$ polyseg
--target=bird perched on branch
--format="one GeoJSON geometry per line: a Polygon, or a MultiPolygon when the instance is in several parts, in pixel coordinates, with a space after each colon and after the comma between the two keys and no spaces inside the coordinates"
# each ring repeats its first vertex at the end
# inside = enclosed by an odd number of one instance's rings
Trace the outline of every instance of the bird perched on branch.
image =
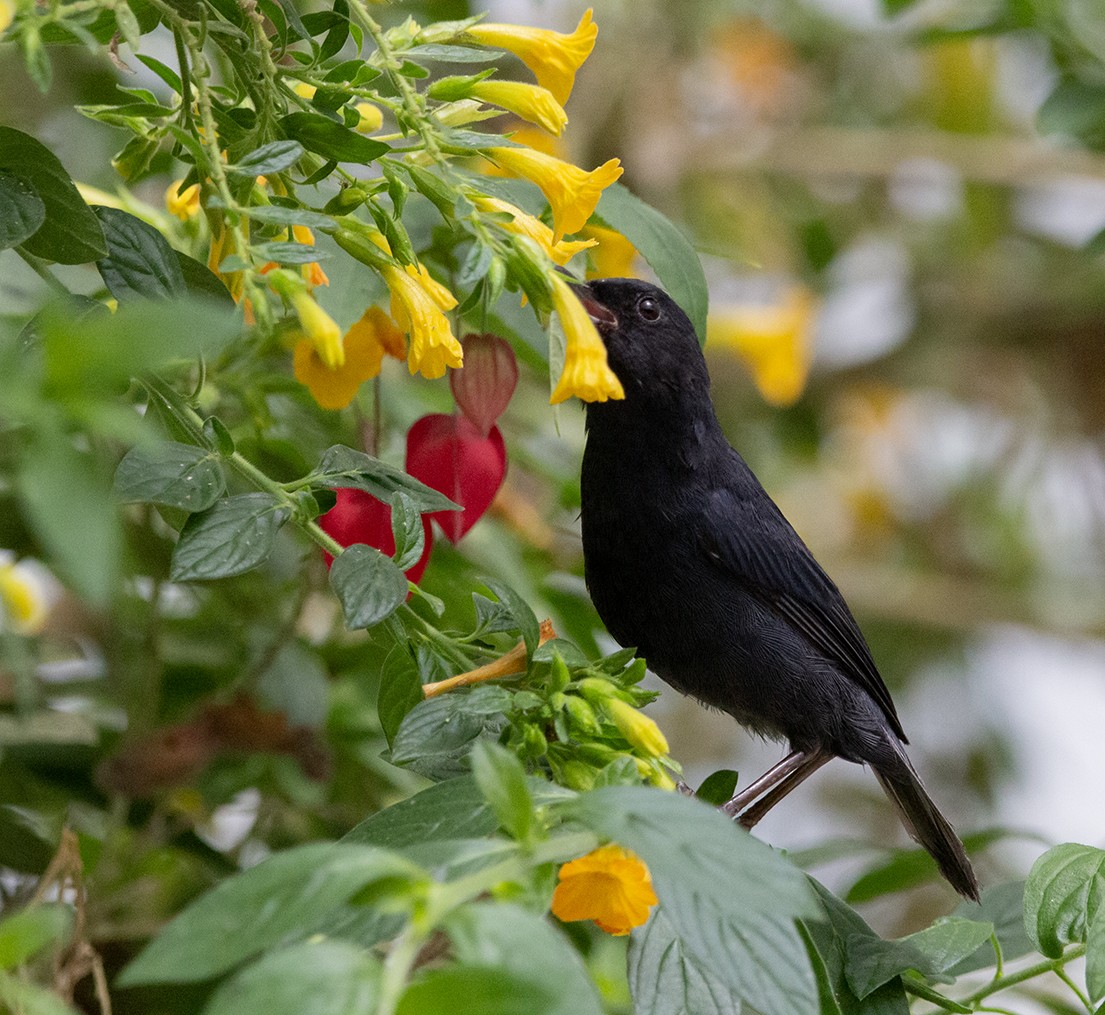
{"type": "Polygon", "coordinates": [[[653,671],[678,690],[726,712],[755,733],[788,741],[792,752],[766,774],[740,791],[723,809],[748,827],[826,761],[836,756],[871,767],[909,832],[934,858],[944,876],[962,896],[978,900],[979,885],[959,838],[927,793],[906,754],[907,741],[889,693],[843,597],[746,464],[723,436],[710,399],[708,372],[691,321],[661,289],[636,279],[605,279],[576,289],[605,343],[610,366],[624,387],[625,399],[587,404],[587,438],[582,469],[582,529],[586,582],[599,615],[620,645],[635,646],[653,671]]]}

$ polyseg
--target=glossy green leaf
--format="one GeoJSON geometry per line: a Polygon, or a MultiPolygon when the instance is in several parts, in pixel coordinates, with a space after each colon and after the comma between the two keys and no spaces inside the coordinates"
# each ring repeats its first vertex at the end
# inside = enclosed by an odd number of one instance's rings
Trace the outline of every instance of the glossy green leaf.
{"type": "MultiPolygon", "coordinates": [[[[1016,880],[982,888],[980,904],[968,901],[962,902],[951,915],[991,923],[1002,950],[1003,960],[1012,961],[1032,951],[1034,947],[1026,933],[1024,919],[1024,880],[1016,880]]],[[[991,942],[986,942],[971,955],[966,957],[949,971],[957,977],[964,973],[993,966],[995,962],[995,953],[991,942]]]]}
{"type": "Polygon", "coordinates": [[[418,46],[411,50],[409,55],[421,59],[426,59],[449,63],[485,63],[498,59],[504,55],[503,51],[489,48],[478,48],[455,45],[439,44],[428,44],[418,46]]]}
{"type": "Polygon", "coordinates": [[[563,935],[541,917],[513,904],[486,902],[456,910],[449,918],[445,927],[458,962],[466,967],[500,971],[553,996],[547,1010],[550,1015],[601,1015],[603,1008],[580,956],[563,935]]]}
{"type": "Polygon", "coordinates": [[[45,209],[45,221],[23,245],[30,254],[63,264],[79,264],[96,260],[104,256],[107,251],[99,221],[81,197],[61,162],[48,148],[29,135],[9,126],[0,126],[0,170],[31,181],[45,209]]]}
{"type": "Polygon", "coordinates": [[[738,780],[738,773],[732,770],[722,769],[714,772],[704,780],[695,793],[696,797],[704,802],[714,806],[720,806],[728,802],[733,796],[738,780]]]}
{"type": "Polygon", "coordinates": [[[223,308],[234,311],[236,307],[235,301],[221,279],[204,264],[179,251],[174,251],[186,286],[189,292],[195,295],[210,298],[222,304],[223,308]]]}
{"type": "Polygon", "coordinates": [[[212,506],[224,492],[225,480],[217,456],[201,448],[172,441],[165,441],[154,444],[137,446],[125,455],[116,470],[114,484],[115,496],[126,502],[150,502],[181,508],[190,512],[200,512],[212,506]]]}
{"type": "Polygon", "coordinates": [[[741,1015],[741,998],[711,970],[689,955],[661,909],[657,908],[653,912],[647,924],[634,930],[630,940],[627,962],[627,973],[636,1015],[741,1015]]]}
{"type": "Polygon", "coordinates": [[[256,221],[278,226],[304,225],[316,230],[334,229],[334,220],[326,215],[303,208],[280,205],[258,205],[248,208],[248,216],[256,221]]]}
{"type": "Polygon", "coordinates": [[[170,575],[174,581],[183,581],[222,578],[244,573],[263,562],[272,551],[277,533],[291,513],[268,493],[255,492],[223,499],[207,510],[190,516],[173,551],[170,575]]]}
{"type": "Polygon", "coordinates": [[[493,834],[497,824],[496,819],[470,774],[434,785],[367,818],[346,834],[343,841],[368,844],[399,850],[421,842],[482,837],[493,834]]]}
{"type": "Polygon", "coordinates": [[[324,115],[310,112],[295,112],[281,118],[280,124],[289,137],[301,143],[304,148],[327,159],[368,165],[390,150],[390,146],[383,142],[371,139],[340,125],[324,115]]]}
{"type": "Polygon", "coordinates": [[[1057,958],[1068,944],[1086,942],[1090,924],[1097,918],[1105,894],[1105,850],[1076,843],[1066,843],[1049,850],[1033,864],[1025,886],[1025,924],[1027,932],[1039,951],[1049,958],[1057,958]]]}
{"type": "Polygon", "coordinates": [[[421,558],[425,548],[426,532],[419,509],[410,495],[400,489],[390,497],[391,513],[391,523],[395,544],[394,561],[397,567],[404,571],[410,568],[421,558]]]}
{"type": "Polygon", "coordinates": [[[247,176],[256,176],[277,173],[289,168],[304,154],[304,147],[296,140],[278,140],[262,146],[238,159],[235,165],[226,167],[228,173],[247,176]]]}
{"type": "Polygon", "coordinates": [[[567,808],[570,815],[600,835],[637,853],[649,867],[657,895],[674,932],[696,962],[715,971],[720,980],[763,1015],[814,1015],[818,1009],[817,985],[795,920],[819,913],[819,907],[804,875],[763,843],[744,833],[711,807],[676,793],[629,786],[614,786],[583,794],[567,808]]]}
{"type": "Polygon", "coordinates": [[[176,253],[158,230],[125,211],[100,205],[94,210],[102,226],[108,252],[107,256],[97,261],[97,266],[110,292],[119,301],[156,298],[175,299],[185,295],[186,285],[176,253]]]}
{"type": "Polygon", "coordinates": [[[46,207],[32,183],[27,178],[0,169],[0,250],[7,249],[23,243],[35,234],[45,221],[46,207]]]}
{"type": "Polygon", "coordinates": [[[219,987],[203,1010],[203,1015],[355,1015],[374,1015],[379,993],[380,962],[362,948],[343,941],[322,939],[307,941],[271,952],[241,971],[219,987]]]}
{"type": "Polygon", "coordinates": [[[314,921],[337,908],[364,887],[385,878],[421,876],[419,870],[397,855],[367,846],[342,843],[314,843],[279,853],[258,865],[222,881],[175,917],[123,971],[117,982],[123,986],[151,983],[184,983],[208,979],[231,970],[250,957],[299,934],[314,921]]]}
{"type": "Polygon", "coordinates": [[[423,687],[417,667],[406,646],[398,645],[392,648],[385,659],[381,672],[377,708],[379,719],[389,747],[393,745],[395,736],[405,716],[424,699],[423,687]]]}
{"type": "Polygon", "coordinates": [[[704,273],[697,254],[685,235],[660,212],[643,202],[622,185],[615,183],[604,191],[597,207],[597,214],[612,228],[623,234],[637,249],[656,273],[661,285],[689,316],[701,343],[705,341],[708,306],[708,290],[704,273]]]}
{"type": "Polygon", "coordinates": [[[392,560],[373,547],[363,544],[353,544],[333,560],[329,576],[331,586],[341,602],[346,626],[352,630],[369,628],[388,617],[405,602],[408,592],[408,583],[405,575],[392,560]]]}
{"type": "Polygon", "coordinates": [[[73,922],[73,911],[69,906],[59,903],[36,906],[17,912],[0,920],[0,970],[13,968],[25,962],[50,944],[61,944],[67,936],[73,922]]]}
{"type": "Polygon", "coordinates": [[[278,241],[254,245],[253,252],[258,258],[283,264],[305,264],[317,262],[328,259],[330,254],[312,245],[293,242],[278,241]]]}
{"type": "Polygon", "coordinates": [[[526,600],[502,580],[481,578],[480,582],[495,594],[499,601],[510,613],[520,631],[526,646],[527,656],[532,656],[537,649],[540,638],[540,625],[536,616],[526,600]]]}
{"type": "Polygon", "coordinates": [[[524,768],[516,755],[500,745],[487,740],[478,740],[474,746],[470,759],[473,775],[482,794],[494,812],[502,828],[518,841],[527,841],[532,834],[534,826],[534,805],[527,786],[524,768]]]}
{"type": "Polygon", "coordinates": [[[350,488],[363,490],[388,503],[397,492],[404,492],[420,512],[459,509],[459,506],[437,491],[421,483],[402,470],[364,453],[342,445],[335,445],[324,452],[319,464],[308,478],[313,487],[350,488]]]}

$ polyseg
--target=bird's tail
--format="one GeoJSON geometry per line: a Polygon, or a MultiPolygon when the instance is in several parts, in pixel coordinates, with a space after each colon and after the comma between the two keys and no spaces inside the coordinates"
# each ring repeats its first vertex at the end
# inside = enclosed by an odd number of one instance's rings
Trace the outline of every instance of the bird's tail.
{"type": "Polygon", "coordinates": [[[979,898],[979,884],[961,841],[950,824],[941,813],[925,789],[919,777],[902,749],[897,747],[892,763],[872,766],[879,781],[898,813],[909,834],[933,857],[943,875],[959,894],[977,902],[979,898]]]}

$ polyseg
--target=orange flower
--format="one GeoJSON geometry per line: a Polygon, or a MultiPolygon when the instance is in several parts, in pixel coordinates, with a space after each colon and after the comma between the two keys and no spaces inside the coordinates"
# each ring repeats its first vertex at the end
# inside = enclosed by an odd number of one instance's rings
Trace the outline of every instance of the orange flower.
{"type": "Polygon", "coordinates": [[[640,858],[617,845],[609,844],[562,866],[559,873],[559,882],[554,892],[551,907],[553,914],[563,921],[592,920],[605,932],[618,936],[625,935],[648,920],[650,910],[658,901],[652,886],[649,870],[640,858]]]}
{"type": "MultiPolygon", "coordinates": [[[[329,279],[318,262],[311,262],[301,266],[301,274],[310,287],[322,285],[329,285],[329,279]]],[[[294,241],[304,245],[313,246],[315,241],[313,233],[308,227],[296,224],[292,226],[292,237],[294,241]]]]}
{"type": "Polygon", "coordinates": [[[378,375],[385,354],[402,360],[406,353],[405,341],[397,326],[380,308],[374,306],[367,309],[359,320],[343,335],[344,363],[332,369],[323,361],[314,342],[307,338],[299,339],[294,350],[294,370],[297,381],[307,386],[315,400],[322,408],[338,410],[349,406],[363,382],[378,375]]]}

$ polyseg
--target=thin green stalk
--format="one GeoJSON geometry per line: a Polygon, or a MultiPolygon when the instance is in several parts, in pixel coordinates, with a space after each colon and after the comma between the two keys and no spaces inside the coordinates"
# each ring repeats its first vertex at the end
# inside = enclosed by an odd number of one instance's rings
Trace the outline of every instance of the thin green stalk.
{"type": "Polygon", "coordinates": [[[902,985],[906,992],[929,1002],[946,1011],[956,1013],[960,1015],[970,1015],[972,1009],[961,1003],[949,998],[932,988],[922,981],[913,977],[902,975],[902,985]]]}
{"type": "Polygon", "coordinates": [[[1086,954],[1086,944],[1078,944],[1069,949],[1059,958],[1044,960],[1002,977],[996,977],[983,987],[962,999],[961,1004],[975,1007],[978,1002],[995,993],[1049,972],[1058,972],[1069,962],[1086,954]]]}
{"type": "Polygon", "coordinates": [[[415,612],[409,605],[405,604],[399,608],[405,621],[411,623],[425,640],[432,643],[446,656],[465,670],[471,667],[472,661],[466,651],[415,612]]]}
{"type": "Polygon", "coordinates": [[[394,1015],[412,969],[428,934],[416,928],[412,920],[404,929],[395,940],[384,962],[376,1008],[376,1015],[394,1015]]]}
{"type": "Polygon", "coordinates": [[[1091,1015],[1095,1009],[1086,993],[1082,991],[1069,975],[1065,969],[1057,969],[1055,972],[1059,979],[1063,981],[1076,996],[1091,1015]]]}
{"type": "Polygon", "coordinates": [[[67,296],[71,295],[70,291],[53,273],[45,262],[19,247],[15,247],[15,251],[26,264],[54,291],[67,296]]]}

